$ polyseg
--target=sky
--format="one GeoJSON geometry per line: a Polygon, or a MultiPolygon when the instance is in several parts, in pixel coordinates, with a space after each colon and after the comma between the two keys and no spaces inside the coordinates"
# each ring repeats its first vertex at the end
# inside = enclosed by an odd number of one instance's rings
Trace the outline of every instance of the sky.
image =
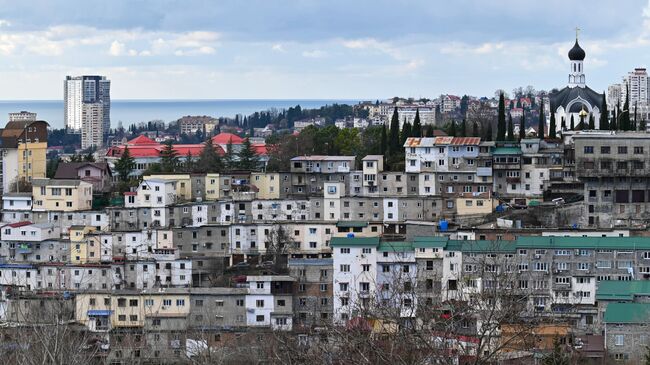
{"type": "Polygon", "coordinates": [[[112,99],[381,99],[398,95],[405,97],[435,97],[443,93],[491,96],[495,90],[531,85],[539,90],[565,86],[569,67],[567,53],[575,40],[575,28],[580,27],[580,43],[587,55],[584,66],[588,85],[600,92],[635,68],[650,65],[650,5],[647,0],[607,1],[546,0],[542,1],[428,0],[320,0],[110,0],[0,0],[0,100],[61,100],[65,75],[96,74],[106,75],[112,82],[112,99]]]}

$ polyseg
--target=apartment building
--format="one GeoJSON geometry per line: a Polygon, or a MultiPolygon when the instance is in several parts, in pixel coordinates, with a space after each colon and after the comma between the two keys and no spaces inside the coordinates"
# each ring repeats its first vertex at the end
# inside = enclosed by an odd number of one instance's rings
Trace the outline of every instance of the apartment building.
{"type": "Polygon", "coordinates": [[[32,192],[33,198],[33,212],[39,212],[51,211],[60,212],[72,212],[92,209],[92,184],[79,180],[68,180],[46,179],[35,179],[32,184],[33,188],[32,192]]]}

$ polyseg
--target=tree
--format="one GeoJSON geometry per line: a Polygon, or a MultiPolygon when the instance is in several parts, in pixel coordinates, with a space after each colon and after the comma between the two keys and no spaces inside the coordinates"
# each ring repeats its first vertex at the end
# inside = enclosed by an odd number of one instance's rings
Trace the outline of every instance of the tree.
{"type": "Polygon", "coordinates": [[[621,113],[619,119],[619,129],[625,131],[630,130],[631,124],[630,126],[629,104],[629,88],[627,84],[626,85],[626,95],[621,113]]]}
{"type": "Polygon", "coordinates": [[[646,365],[650,365],[650,346],[646,346],[646,348],[644,356],[644,364],[646,365]]]}
{"type": "Polygon", "coordinates": [[[645,132],[647,128],[647,124],[645,119],[642,119],[639,123],[639,131],[645,132]]]}
{"type": "Polygon", "coordinates": [[[540,105],[539,113],[538,134],[539,139],[544,139],[545,135],[545,128],[546,126],[544,112],[544,102],[542,98],[540,105]]]}
{"type": "Polygon", "coordinates": [[[496,137],[497,141],[504,141],[506,138],[506,131],[505,108],[505,104],[504,97],[503,93],[500,93],[499,97],[498,110],[497,133],[496,137]]]}
{"type": "Polygon", "coordinates": [[[555,113],[551,111],[550,119],[549,132],[549,138],[554,139],[556,139],[557,138],[555,113]]]}
{"type": "Polygon", "coordinates": [[[57,157],[53,158],[47,160],[46,167],[46,177],[49,178],[54,178],[56,171],[58,168],[59,163],[61,162],[61,158],[57,157]]]}
{"type": "Polygon", "coordinates": [[[204,146],[199,156],[198,161],[196,168],[197,172],[214,173],[222,172],[223,166],[221,158],[215,149],[211,137],[204,144],[204,146]]]}
{"type": "Polygon", "coordinates": [[[425,132],[424,135],[426,137],[434,137],[434,129],[432,125],[427,125],[424,132],[425,132]]]}
{"type": "Polygon", "coordinates": [[[561,131],[565,131],[567,127],[566,125],[566,121],[564,115],[561,120],[561,131]]]}
{"type": "Polygon", "coordinates": [[[559,341],[556,339],[553,344],[553,351],[547,355],[543,357],[541,364],[544,365],[569,365],[570,363],[567,353],[566,349],[563,349],[559,341]]]}
{"type": "Polygon", "coordinates": [[[467,123],[465,118],[464,117],[461,123],[459,134],[460,137],[464,137],[467,136],[467,123]]]}
{"type": "Polygon", "coordinates": [[[185,157],[183,168],[184,171],[189,173],[194,172],[196,166],[196,162],[193,156],[192,155],[191,151],[188,151],[188,153],[185,157]]]}
{"type": "Polygon", "coordinates": [[[595,130],[595,122],[593,114],[590,113],[589,116],[588,124],[589,130],[595,130]]]}
{"type": "Polygon", "coordinates": [[[575,115],[571,114],[570,121],[570,130],[575,130],[574,116],[575,115]]]}
{"type": "Polygon", "coordinates": [[[285,229],[283,225],[277,225],[266,237],[265,243],[266,249],[264,256],[264,261],[272,261],[274,266],[274,271],[279,273],[286,272],[287,262],[287,257],[291,251],[299,248],[299,244],[295,241],[290,233],[285,229]]]}
{"type": "Polygon", "coordinates": [[[618,121],[619,107],[618,103],[614,108],[613,115],[613,117],[609,126],[611,131],[612,130],[614,131],[618,130],[619,126],[618,121]]]}
{"type": "Polygon", "coordinates": [[[245,138],[243,142],[240,150],[238,151],[237,156],[238,158],[237,165],[240,170],[250,171],[254,171],[259,168],[259,157],[257,153],[251,143],[249,138],[245,138]]]}
{"type": "Polygon", "coordinates": [[[115,171],[119,174],[118,178],[123,182],[129,182],[129,176],[132,172],[135,166],[135,161],[133,157],[131,157],[130,152],[127,145],[123,150],[121,157],[116,161],[115,166],[115,171]]]}
{"type": "Polygon", "coordinates": [[[362,149],[361,138],[358,129],[354,128],[347,128],[339,131],[337,136],[334,141],[335,148],[340,154],[350,156],[357,156],[361,157],[360,153],[362,149]]]}
{"type": "Polygon", "coordinates": [[[448,135],[454,137],[455,137],[457,133],[456,128],[456,124],[455,120],[451,120],[450,123],[448,130],[448,135]]]}
{"type": "Polygon", "coordinates": [[[472,136],[475,137],[479,137],[479,127],[478,122],[474,122],[472,126],[472,136]]]}
{"type": "Polygon", "coordinates": [[[406,139],[410,137],[412,132],[411,124],[407,121],[405,121],[403,125],[400,137],[400,144],[403,146],[406,141],[406,139]]]}
{"type": "Polygon", "coordinates": [[[603,95],[601,103],[601,111],[599,121],[599,129],[602,130],[609,130],[609,126],[608,119],[609,115],[608,114],[607,104],[605,96],[605,92],[603,92],[603,95]]]}
{"type": "Polygon", "coordinates": [[[635,101],[634,110],[634,115],[633,124],[631,129],[635,131],[637,130],[637,111],[638,101],[635,101]]]}
{"type": "Polygon", "coordinates": [[[411,136],[414,137],[421,137],[422,135],[422,128],[419,113],[419,109],[416,109],[416,114],[414,119],[414,123],[413,123],[411,136]]]}
{"type": "Polygon", "coordinates": [[[520,120],[519,133],[519,140],[522,140],[526,138],[525,116],[525,113],[522,113],[522,116],[520,120]]]}
{"type": "Polygon", "coordinates": [[[233,148],[232,139],[229,139],[229,140],[226,146],[226,150],[223,157],[222,161],[223,165],[223,168],[230,170],[234,168],[235,162],[235,154],[233,148]]]}
{"type": "Polygon", "coordinates": [[[506,140],[509,141],[514,141],[514,129],[513,125],[512,118],[511,114],[509,112],[508,118],[507,131],[506,140]]]}
{"type": "Polygon", "coordinates": [[[387,126],[383,125],[381,127],[381,146],[380,144],[381,154],[385,156],[386,156],[388,144],[387,143],[387,136],[386,127],[387,126]]]}
{"type": "Polygon", "coordinates": [[[392,157],[399,154],[400,148],[400,139],[399,116],[397,107],[395,107],[391,120],[390,127],[389,151],[389,155],[392,157]]]}
{"type": "Polygon", "coordinates": [[[174,148],[172,140],[169,140],[164,143],[164,146],[160,153],[161,161],[160,165],[163,172],[174,172],[178,164],[178,153],[174,148]]]}
{"type": "Polygon", "coordinates": [[[493,139],[493,135],[492,124],[490,123],[488,123],[488,125],[486,129],[485,140],[488,141],[492,141],[493,139]]]}

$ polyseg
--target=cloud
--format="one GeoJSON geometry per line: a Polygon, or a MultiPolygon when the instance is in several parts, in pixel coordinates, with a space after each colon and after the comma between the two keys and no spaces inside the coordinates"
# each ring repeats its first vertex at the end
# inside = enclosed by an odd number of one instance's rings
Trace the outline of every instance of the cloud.
{"type": "Polygon", "coordinates": [[[8,21],[4,19],[0,19],[0,27],[7,27],[11,26],[11,23],[8,21]]]}
{"type": "Polygon", "coordinates": [[[109,50],[109,54],[112,56],[120,56],[124,54],[125,50],[125,44],[116,40],[112,42],[109,50]]]}
{"type": "Polygon", "coordinates": [[[327,53],[324,51],[317,49],[309,51],[303,51],[302,54],[303,57],[312,58],[322,58],[327,56],[327,53]]]}
{"type": "Polygon", "coordinates": [[[273,44],[271,48],[273,51],[280,52],[286,52],[282,44],[276,43],[278,44],[273,44]]]}

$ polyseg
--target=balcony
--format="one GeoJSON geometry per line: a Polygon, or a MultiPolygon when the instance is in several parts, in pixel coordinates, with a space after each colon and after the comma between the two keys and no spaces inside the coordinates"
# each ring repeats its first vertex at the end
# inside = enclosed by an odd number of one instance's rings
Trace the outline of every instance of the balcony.
{"type": "Polygon", "coordinates": [[[480,177],[487,176],[491,177],[492,175],[492,167],[478,167],[476,170],[476,175],[480,177]]]}
{"type": "Polygon", "coordinates": [[[32,253],[32,245],[29,243],[21,243],[16,246],[16,249],[17,253],[22,254],[28,254],[32,253]]]}
{"type": "Polygon", "coordinates": [[[519,183],[521,182],[521,178],[519,177],[507,177],[506,180],[507,183],[519,183]]]}

